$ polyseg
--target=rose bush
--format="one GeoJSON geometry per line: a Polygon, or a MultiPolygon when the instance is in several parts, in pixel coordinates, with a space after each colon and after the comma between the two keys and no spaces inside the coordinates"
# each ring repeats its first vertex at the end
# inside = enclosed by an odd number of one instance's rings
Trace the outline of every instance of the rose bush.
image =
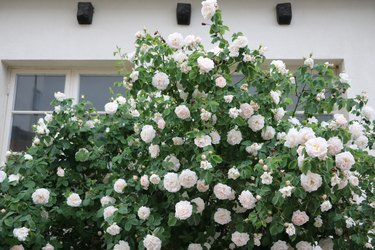
{"type": "Polygon", "coordinates": [[[348,99],[343,95],[349,87],[350,78],[344,73],[336,77],[329,63],[316,64],[311,56],[294,72],[290,72],[284,62],[279,60],[270,62],[269,70],[263,70],[265,62],[264,47],[250,50],[248,39],[241,33],[234,33],[231,40],[225,40],[224,33],[229,29],[222,23],[221,12],[216,0],[207,0],[202,3],[202,16],[210,22],[210,35],[215,48],[208,51],[204,49],[200,38],[190,35],[185,38],[179,33],[171,34],[166,40],[158,33],[152,35],[144,31],[136,33],[135,54],[120,54],[122,58],[133,62],[132,72],[124,72],[125,96],[116,95],[105,106],[106,114],[100,115],[85,101],[75,105],[61,93],[57,93],[53,104],[55,111],[39,121],[35,128],[36,136],[32,146],[22,153],[9,153],[0,173],[1,190],[0,209],[0,243],[2,248],[23,249],[232,249],[354,249],[372,248],[374,240],[375,199],[374,195],[375,159],[369,152],[374,146],[374,110],[367,106],[367,98],[363,95],[348,99]],[[335,109],[339,111],[330,121],[319,121],[315,116],[330,113],[335,109]],[[240,74],[243,78],[236,83],[232,79],[232,74],[240,74]],[[296,110],[304,110],[303,118],[295,119],[296,110]],[[298,97],[292,107],[291,95],[298,97]],[[351,120],[341,113],[350,113],[351,120]]]}

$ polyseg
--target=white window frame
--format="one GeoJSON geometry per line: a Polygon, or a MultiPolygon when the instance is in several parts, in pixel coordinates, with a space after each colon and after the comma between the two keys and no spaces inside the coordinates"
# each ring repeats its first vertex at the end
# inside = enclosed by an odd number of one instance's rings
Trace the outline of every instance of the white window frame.
{"type": "Polygon", "coordinates": [[[30,67],[26,68],[16,68],[10,69],[10,71],[7,94],[7,98],[5,110],[5,115],[4,119],[3,141],[0,146],[0,158],[4,162],[6,153],[10,149],[11,129],[13,121],[13,114],[45,114],[49,111],[14,111],[16,92],[17,76],[20,75],[65,75],[65,81],[64,92],[67,98],[72,98],[74,104],[77,104],[80,99],[79,93],[80,85],[79,87],[80,75],[105,76],[110,76],[119,75],[118,71],[114,68],[82,68],[78,67],[72,68],[65,67],[61,68],[37,68],[30,67]]]}

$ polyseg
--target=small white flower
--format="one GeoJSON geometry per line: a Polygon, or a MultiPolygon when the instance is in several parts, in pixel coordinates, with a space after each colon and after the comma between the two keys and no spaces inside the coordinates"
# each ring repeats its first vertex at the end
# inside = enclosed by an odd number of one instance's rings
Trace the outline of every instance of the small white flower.
{"type": "Polygon", "coordinates": [[[282,195],[283,198],[290,197],[292,193],[292,190],[295,188],[292,186],[286,186],[280,189],[279,190],[279,191],[282,195]]]}
{"type": "Polygon", "coordinates": [[[274,137],[276,133],[275,129],[271,126],[267,126],[265,130],[262,131],[261,135],[264,140],[271,140],[273,137],[274,139],[274,137]]]}
{"type": "Polygon", "coordinates": [[[128,242],[121,240],[114,246],[113,250],[130,250],[130,246],[129,246],[128,242]]]}
{"type": "Polygon", "coordinates": [[[354,226],[356,226],[356,222],[350,217],[348,217],[345,222],[346,224],[346,228],[350,228],[354,226]]]}
{"type": "Polygon", "coordinates": [[[231,145],[237,145],[241,143],[242,139],[242,134],[240,130],[239,132],[239,130],[235,128],[235,129],[230,130],[227,134],[227,142],[231,145]]]}
{"type": "Polygon", "coordinates": [[[121,229],[117,224],[118,223],[114,223],[110,225],[106,230],[107,233],[113,236],[118,235],[120,233],[121,229]]]}
{"type": "Polygon", "coordinates": [[[214,186],[214,190],[213,191],[217,199],[222,200],[232,199],[234,195],[234,192],[231,187],[228,186],[224,184],[220,183],[214,186]]]}
{"type": "Polygon", "coordinates": [[[275,104],[279,104],[280,100],[280,91],[275,91],[271,90],[270,93],[270,95],[272,99],[275,104]]]}
{"type": "Polygon", "coordinates": [[[369,121],[371,121],[375,120],[375,112],[374,108],[373,108],[369,106],[366,106],[362,108],[362,115],[366,117],[369,121]]]}
{"type": "Polygon", "coordinates": [[[160,152],[160,148],[159,145],[157,145],[151,144],[148,149],[149,151],[150,157],[152,158],[156,158],[158,157],[160,152]]]}
{"type": "Polygon", "coordinates": [[[20,227],[22,228],[15,228],[13,231],[13,236],[17,238],[20,241],[25,241],[29,233],[30,229],[29,229],[25,227],[20,227]]]}
{"type": "Polygon", "coordinates": [[[352,154],[351,153],[346,151],[346,152],[341,153],[336,155],[335,159],[336,165],[336,167],[344,171],[349,170],[355,164],[355,160],[352,154]]]}
{"type": "Polygon", "coordinates": [[[114,204],[116,201],[117,200],[112,197],[108,196],[103,196],[100,200],[102,207],[106,206],[107,205],[114,204]]]}
{"type": "Polygon", "coordinates": [[[167,39],[167,44],[172,48],[176,49],[180,49],[183,45],[184,41],[183,36],[179,33],[175,32],[175,33],[170,34],[167,39]]]}
{"type": "Polygon", "coordinates": [[[231,103],[233,99],[233,95],[225,95],[224,97],[224,101],[227,103],[231,103]]]}
{"type": "Polygon", "coordinates": [[[154,128],[150,125],[144,125],[142,128],[140,135],[142,140],[146,143],[150,143],[155,137],[156,136],[156,132],[154,128]]]}
{"type": "Polygon", "coordinates": [[[198,178],[195,172],[188,169],[184,169],[179,176],[179,181],[181,186],[185,188],[189,188],[193,187],[196,183],[198,178]]]}
{"type": "Polygon", "coordinates": [[[175,209],[175,217],[180,220],[185,220],[192,216],[193,207],[189,201],[181,201],[177,203],[176,202],[175,209]]]}
{"type": "Polygon", "coordinates": [[[237,118],[241,111],[241,110],[234,107],[235,108],[230,108],[228,113],[230,118],[234,118],[233,119],[237,118]]]}
{"type": "Polygon", "coordinates": [[[146,236],[143,241],[143,244],[146,249],[147,250],[160,250],[161,248],[162,242],[158,237],[148,234],[146,236]]]}
{"type": "Polygon", "coordinates": [[[197,147],[202,148],[206,147],[211,145],[211,137],[207,135],[204,135],[202,136],[197,137],[194,139],[194,143],[197,147]]]}
{"type": "Polygon", "coordinates": [[[127,185],[126,181],[123,179],[121,178],[115,181],[117,182],[114,183],[114,187],[113,187],[115,192],[118,193],[123,193],[123,191],[124,189],[127,185]]]}
{"type": "Polygon", "coordinates": [[[168,192],[172,192],[173,193],[178,192],[181,188],[181,186],[179,180],[178,174],[174,173],[167,173],[164,177],[163,183],[164,187],[168,192]]]}
{"type": "Polygon", "coordinates": [[[262,129],[264,126],[265,119],[264,118],[262,115],[253,115],[248,121],[249,128],[254,132],[256,132],[262,129]]]}
{"type": "MultiPolygon", "coordinates": [[[[273,60],[271,63],[271,65],[273,65],[278,73],[283,74],[281,75],[286,75],[288,73],[288,69],[287,71],[286,66],[284,62],[280,60],[273,60]]],[[[271,68],[271,73],[273,72],[271,68]]]]}
{"type": "Polygon", "coordinates": [[[223,76],[220,76],[216,78],[215,81],[216,86],[220,88],[224,88],[225,87],[227,83],[226,80],[223,76]]]}
{"type": "Polygon", "coordinates": [[[248,242],[250,238],[248,233],[241,233],[237,231],[231,235],[231,239],[234,244],[238,247],[240,247],[245,246],[248,242]]]}
{"type": "Polygon", "coordinates": [[[161,179],[160,178],[157,174],[152,174],[149,179],[150,179],[150,182],[155,185],[159,184],[161,179]]]}
{"type": "Polygon", "coordinates": [[[67,205],[73,207],[79,207],[81,205],[82,201],[80,197],[77,193],[73,193],[69,195],[67,199],[67,205]]]}
{"type": "Polygon", "coordinates": [[[312,192],[317,190],[322,184],[322,177],[318,174],[313,173],[309,171],[306,175],[304,174],[301,175],[301,184],[304,190],[308,192],[312,192]]]}
{"type": "Polygon", "coordinates": [[[202,246],[200,245],[202,244],[194,243],[190,243],[188,247],[188,250],[203,250],[202,246]]]}
{"type": "Polygon", "coordinates": [[[222,225],[229,224],[227,223],[231,222],[231,214],[229,210],[222,208],[218,208],[216,212],[214,214],[214,221],[219,224],[222,225]]]}
{"type": "Polygon", "coordinates": [[[240,116],[245,119],[249,119],[253,114],[254,113],[254,109],[250,104],[246,103],[242,103],[241,105],[240,103],[240,116]]]}
{"type": "Polygon", "coordinates": [[[306,151],[308,155],[314,158],[315,157],[320,158],[318,159],[322,160],[326,157],[328,150],[328,145],[327,141],[323,138],[321,137],[317,137],[319,138],[313,138],[308,140],[305,145],[306,147],[306,151]]]}
{"type": "Polygon", "coordinates": [[[147,220],[150,215],[150,208],[143,206],[139,208],[137,213],[138,217],[142,220],[147,220]]]}
{"type": "Polygon", "coordinates": [[[153,76],[152,81],[152,85],[159,90],[165,90],[168,86],[170,81],[168,75],[162,72],[158,72],[153,76]]]}
{"type": "Polygon", "coordinates": [[[190,112],[187,106],[183,105],[180,105],[175,108],[175,113],[177,116],[179,118],[183,120],[190,118],[190,112]]]}
{"type": "Polygon", "coordinates": [[[217,131],[213,131],[210,133],[211,139],[211,143],[214,144],[219,144],[221,139],[221,138],[218,132],[217,131]]]}
{"type": "Polygon", "coordinates": [[[203,1],[202,4],[201,13],[204,19],[206,20],[210,20],[214,15],[216,11],[217,7],[217,1],[215,0],[205,0],[207,1],[203,1]]]}
{"type": "Polygon", "coordinates": [[[132,70],[132,72],[129,77],[130,77],[131,81],[131,82],[135,83],[134,82],[138,80],[139,74],[139,72],[134,70],[133,72],[132,70]]]}
{"type": "Polygon", "coordinates": [[[65,175],[65,170],[63,168],[59,167],[58,166],[57,172],[56,172],[59,177],[64,177],[65,175]]]}
{"type": "Polygon", "coordinates": [[[314,224],[313,225],[318,228],[322,227],[323,223],[323,222],[320,216],[319,216],[315,218],[314,219],[314,224]]]}
{"type": "Polygon", "coordinates": [[[240,173],[237,168],[233,167],[229,169],[228,172],[228,179],[232,179],[235,180],[240,177],[240,173]]]}
{"type": "Polygon", "coordinates": [[[340,73],[339,76],[341,84],[342,83],[350,83],[350,79],[348,74],[344,73],[340,73]]]}
{"type": "Polygon", "coordinates": [[[253,143],[252,145],[248,146],[245,148],[246,152],[254,156],[256,156],[257,155],[259,150],[261,149],[263,144],[262,143],[258,144],[260,143],[253,143]]]}
{"type": "Polygon", "coordinates": [[[272,184],[273,179],[272,175],[268,172],[264,172],[260,177],[262,179],[261,183],[262,181],[262,184],[268,185],[272,184]]]}
{"type": "Polygon", "coordinates": [[[60,92],[58,92],[54,93],[54,95],[55,99],[59,101],[60,102],[64,101],[66,99],[66,95],[65,94],[60,92]]]}
{"type": "Polygon", "coordinates": [[[209,189],[209,185],[204,182],[206,181],[202,180],[198,180],[197,183],[197,188],[199,192],[205,192],[209,189]]]}
{"type": "Polygon", "coordinates": [[[109,206],[107,207],[103,210],[103,214],[104,220],[108,220],[106,219],[110,217],[117,211],[119,210],[113,206],[109,206]]]}
{"type": "Polygon", "coordinates": [[[112,114],[116,113],[116,112],[118,108],[118,104],[115,102],[110,102],[106,104],[105,103],[104,109],[105,107],[105,112],[108,114],[112,115],[112,114]]]}
{"type": "Polygon", "coordinates": [[[197,213],[202,213],[205,208],[205,204],[203,199],[199,197],[196,198],[191,200],[191,202],[196,204],[197,209],[197,213]]]}
{"type": "Polygon", "coordinates": [[[43,247],[42,246],[42,250],[54,250],[54,249],[53,245],[52,245],[48,243],[43,247]]]}
{"type": "Polygon", "coordinates": [[[176,156],[172,155],[168,155],[164,160],[165,162],[169,162],[173,164],[172,165],[170,168],[171,170],[178,171],[178,168],[179,170],[181,164],[180,163],[179,159],[176,156]]]}
{"type": "Polygon", "coordinates": [[[252,193],[250,191],[246,190],[247,191],[242,191],[238,198],[239,201],[241,205],[245,208],[249,209],[253,209],[255,206],[257,201],[254,197],[252,193]]]}
{"type": "Polygon", "coordinates": [[[0,183],[2,183],[7,177],[7,175],[4,171],[0,170],[0,183]]]}
{"type": "Polygon", "coordinates": [[[331,205],[330,201],[327,200],[323,202],[320,206],[322,212],[324,212],[330,210],[332,207],[332,203],[331,205]]]}
{"type": "Polygon", "coordinates": [[[22,177],[20,174],[11,174],[10,176],[9,174],[8,181],[10,182],[14,182],[18,183],[22,177]]]}
{"type": "Polygon", "coordinates": [[[285,223],[284,225],[286,228],[286,233],[290,236],[296,235],[295,234],[295,228],[293,224],[291,223],[285,223]]]}
{"type": "Polygon", "coordinates": [[[34,204],[41,205],[47,204],[49,200],[50,193],[47,189],[43,188],[38,188],[40,189],[36,189],[32,195],[32,199],[34,203],[34,204]]]}
{"type": "Polygon", "coordinates": [[[214,63],[211,59],[207,58],[205,58],[201,56],[197,60],[198,66],[201,74],[204,74],[210,72],[214,67],[214,63]]]}

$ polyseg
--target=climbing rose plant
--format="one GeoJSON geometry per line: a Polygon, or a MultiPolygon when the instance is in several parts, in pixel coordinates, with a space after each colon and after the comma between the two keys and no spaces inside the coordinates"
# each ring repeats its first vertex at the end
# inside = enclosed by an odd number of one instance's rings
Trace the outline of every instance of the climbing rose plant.
{"type": "Polygon", "coordinates": [[[132,61],[133,67],[130,72],[123,72],[126,96],[116,95],[104,106],[106,114],[99,115],[85,100],[75,105],[61,93],[55,93],[54,112],[39,120],[35,127],[36,136],[31,147],[21,153],[9,152],[0,174],[1,189],[0,200],[0,245],[5,249],[189,249],[291,249],[355,249],[374,248],[374,198],[375,158],[369,154],[374,144],[374,110],[368,106],[366,96],[362,95],[352,99],[344,96],[350,81],[348,75],[343,73],[336,77],[330,63],[316,64],[310,55],[295,72],[290,72],[281,60],[272,61],[266,71],[264,52],[266,47],[251,49],[243,33],[233,33],[231,40],[226,40],[223,35],[229,29],[222,23],[221,12],[215,0],[207,0],[202,3],[202,16],[209,22],[209,30],[214,48],[208,51],[204,49],[200,38],[192,35],[185,37],[176,32],[164,38],[158,33],[152,35],[144,31],[136,33],[135,52],[130,54],[117,53],[125,60],[132,61]],[[336,115],[327,121],[316,119],[335,110],[336,115]],[[233,75],[241,76],[234,82],[233,75]],[[299,110],[304,112],[296,119],[299,110]]]}

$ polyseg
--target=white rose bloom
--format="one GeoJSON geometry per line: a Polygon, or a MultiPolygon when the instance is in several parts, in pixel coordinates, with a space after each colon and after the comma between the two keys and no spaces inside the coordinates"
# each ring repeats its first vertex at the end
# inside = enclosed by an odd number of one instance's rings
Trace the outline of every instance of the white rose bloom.
{"type": "Polygon", "coordinates": [[[353,165],[355,164],[355,160],[353,156],[350,152],[344,152],[336,155],[335,159],[336,165],[336,167],[344,171],[350,170],[353,165]]]}
{"type": "Polygon", "coordinates": [[[170,34],[167,39],[167,44],[172,48],[176,49],[180,49],[184,44],[184,39],[182,35],[182,34],[176,32],[171,34],[170,34]]]}
{"type": "Polygon", "coordinates": [[[18,183],[22,177],[22,175],[18,174],[11,174],[10,176],[9,174],[8,181],[10,182],[14,182],[18,183]]]}
{"type": "Polygon", "coordinates": [[[177,203],[176,202],[175,209],[175,217],[180,220],[185,220],[192,216],[193,207],[189,201],[181,201],[177,203]]]}
{"type": "Polygon", "coordinates": [[[23,246],[24,245],[14,245],[14,246],[9,249],[11,250],[25,250],[23,246]]]}
{"type": "Polygon", "coordinates": [[[250,118],[249,117],[248,123],[249,127],[252,131],[256,132],[260,130],[264,127],[264,117],[261,115],[255,115],[250,118]]]}
{"type": "Polygon", "coordinates": [[[313,225],[318,228],[322,227],[323,223],[323,222],[320,216],[316,217],[314,220],[314,224],[313,225]]]}
{"type": "Polygon", "coordinates": [[[291,223],[285,223],[284,225],[286,228],[286,233],[290,236],[296,235],[295,234],[295,228],[293,224],[291,223]]]}
{"type": "Polygon", "coordinates": [[[107,205],[114,204],[116,201],[117,200],[112,197],[108,196],[103,196],[100,200],[102,207],[106,206],[107,205]]]}
{"type": "Polygon", "coordinates": [[[231,198],[233,194],[233,192],[232,188],[224,184],[220,183],[214,186],[214,190],[213,190],[215,195],[217,199],[222,200],[226,200],[231,198]]]}
{"type": "Polygon", "coordinates": [[[311,116],[313,117],[309,117],[307,120],[309,125],[310,124],[318,124],[319,120],[318,122],[318,118],[317,120],[315,116],[311,116]]]}
{"type": "MultiPolygon", "coordinates": [[[[286,75],[288,73],[288,69],[287,71],[286,66],[284,62],[280,60],[273,60],[271,63],[271,65],[275,66],[275,67],[277,71],[278,72],[283,75],[286,75]]],[[[272,70],[271,68],[271,72],[272,74],[272,70]]]]}
{"type": "Polygon", "coordinates": [[[157,174],[152,174],[149,179],[151,183],[155,185],[159,184],[161,179],[160,178],[157,174]]]}
{"type": "Polygon", "coordinates": [[[246,152],[254,156],[256,156],[257,155],[259,150],[261,149],[263,144],[262,143],[258,144],[259,143],[253,143],[252,145],[248,146],[245,148],[246,152]]]}
{"type": "Polygon", "coordinates": [[[301,124],[299,120],[295,117],[289,117],[288,119],[288,123],[289,121],[292,125],[296,126],[300,126],[301,124]]]}
{"type": "Polygon", "coordinates": [[[32,195],[32,199],[34,203],[34,204],[41,205],[47,204],[49,200],[50,193],[47,189],[43,188],[38,188],[40,189],[36,189],[32,195]]]}
{"type": "Polygon", "coordinates": [[[279,191],[282,195],[283,198],[290,197],[292,193],[292,190],[295,188],[292,186],[286,186],[280,189],[279,190],[279,191]]]}
{"type": "Polygon", "coordinates": [[[194,45],[194,44],[196,41],[196,37],[193,35],[189,35],[185,37],[184,41],[185,45],[190,46],[194,45]]]}
{"type": "Polygon", "coordinates": [[[319,242],[319,246],[324,250],[333,250],[334,244],[333,240],[330,238],[324,238],[326,239],[321,239],[319,242]]]}
{"type": "Polygon", "coordinates": [[[231,239],[234,244],[238,247],[240,247],[245,246],[248,242],[250,238],[248,233],[241,233],[237,231],[231,235],[231,239]]]}
{"type": "Polygon", "coordinates": [[[273,179],[272,175],[268,172],[264,172],[260,177],[262,180],[261,179],[262,184],[268,185],[272,184],[273,179]]]}
{"type": "Polygon", "coordinates": [[[130,250],[130,246],[129,246],[128,242],[121,240],[114,246],[113,250],[130,250]]]}
{"type": "Polygon", "coordinates": [[[63,168],[59,167],[58,166],[57,172],[56,172],[59,177],[64,177],[65,175],[65,170],[63,168]]]}
{"type": "Polygon", "coordinates": [[[178,118],[182,119],[183,120],[190,118],[190,112],[187,106],[183,105],[180,105],[176,107],[174,111],[178,118]]]}
{"type": "Polygon", "coordinates": [[[4,171],[0,170],[0,183],[2,183],[7,177],[7,175],[4,171]]]}
{"type": "Polygon", "coordinates": [[[153,76],[152,81],[152,85],[159,90],[165,90],[168,86],[170,81],[168,75],[162,72],[158,72],[153,76]]]}
{"type": "Polygon", "coordinates": [[[108,220],[106,219],[110,217],[117,211],[119,210],[113,206],[109,206],[105,208],[103,212],[103,213],[104,220],[108,220]]]}
{"type": "Polygon", "coordinates": [[[54,93],[54,95],[55,99],[59,101],[60,102],[64,101],[66,99],[66,95],[65,94],[60,92],[58,92],[54,93]]]}
{"type": "Polygon", "coordinates": [[[143,189],[146,190],[147,190],[149,186],[149,182],[150,183],[147,175],[143,175],[140,180],[140,183],[143,189]]]}
{"type": "Polygon", "coordinates": [[[301,184],[304,190],[308,192],[312,192],[317,190],[322,184],[322,177],[318,174],[313,173],[309,171],[306,175],[304,174],[301,175],[301,184]]]}
{"type": "Polygon", "coordinates": [[[81,205],[82,201],[80,197],[77,193],[73,193],[69,195],[67,199],[67,205],[73,207],[79,207],[81,205]]]}
{"type": "Polygon", "coordinates": [[[205,208],[205,204],[203,199],[199,197],[196,198],[191,200],[191,202],[196,204],[197,209],[197,213],[202,213],[205,208]]]}
{"type": "Polygon", "coordinates": [[[197,181],[197,177],[196,173],[188,169],[184,169],[179,176],[179,181],[181,186],[185,188],[189,188],[193,187],[196,183],[197,181]]]}
{"type": "Polygon", "coordinates": [[[240,173],[237,168],[233,167],[229,169],[228,172],[228,179],[232,179],[235,180],[240,177],[240,173]]]}
{"type": "Polygon", "coordinates": [[[114,184],[114,191],[117,193],[123,193],[124,188],[128,185],[127,184],[125,180],[120,178],[121,179],[116,180],[116,182],[114,184]]]}
{"type": "Polygon", "coordinates": [[[221,139],[221,138],[218,132],[217,131],[213,131],[210,133],[211,139],[211,143],[214,144],[219,144],[221,139]]]}
{"type": "Polygon", "coordinates": [[[334,116],[335,122],[337,125],[342,126],[346,126],[348,122],[344,115],[342,114],[335,114],[334,116]]]}
{"type": "Polygon", "coordinates": [[[264,140],[271,140],[273,137],[274,139],[274,137],[276,133],[275,129],[271,126],[267,126],[265,130],[263,131],[262,131],[261,135],[264,140]]]}
{"type": "Polygon", "coordinates": [[[244,36],[238,36],[233,42],[235,45],[236,46],[240,48],[243,48],[247,46],[248,44],[248,39],[244,36]]]}
{"type": "Polygon", "coordinates": [[[162,242],[158,237],[151,235],[147,234],[143,241],[143,244],[146,249],[147,250],[160,250],[161,248],[162,242]]]}
{"type": "Polygon", "coordinates": [[[284,241],[278,240],[278,241],[273,243],[272,248],[271,246],[270,250],[288,250],[289,248],[286,242],[284,241]]]}
{"type": "Polygon", "coordinates": [[[369,121],[371,121],[375,120],[375,112],[374,108],[373,108],[369,106],[366,106],[362,108],[362,115],[366,117],[369,121]]]}
{"type": "Polygon", "coordinates": [[[230,108],[228,113],[229,117],[234,119],[237,118],[241,111],[241,110],[234,107],[235,108],[230,108]]]}
{"type": "Polygon", "coordinates": [[[209,189],[209,185],[204,183],[206,182],[203,180],[198,180],[197,183],[197,188],[199,192],[205,192],[209,189]]]}
{"type": "Polygon", "coordinates": [[[223,76],[220,76],[216,78],[215,81],[216,86],[220,88],[224,88],[225,87],[227,83],[226,80],[223,76]]]}
{"type": "Polygon", "coordinates": [[[130,78],[133,83],[138,80],[139,74],[139,72],[137,71],[132,71],[132,72],[129,77],[130,77],[130,78]]]}
{"type": "Polygon", "coordinates": [[[150,157],[152,158],[156,158],[158,157],[160,152],[160,148],[159,145],[157,145],[151,144],[148,149],[149,151],[150,157]]]}
{"type": "Polygon", "coordinates": [[[340,73],[339,75],[340,79],[340,82],[343,83],[350,83],[350,79],[348,74],[344,73],[340,73]]]}
{"type": "Polygon", "coordinates": [[[200,245],[202,244],[194,243],[190,243],[188,247],[188,250],[203,250],[202,246],[200,245]]]}
{"type": "Polygon", "coordinates": [[[358,186],[359,185],[359,181],[358,177],[357,177],[353,175],[351,175],[348,179],[350,184],[354,186],[358,186]]]}
{"type": "Polygon", "coordinates": [[[336,137],[332,137],[327,141],[328,145],[328,153],[333,156],[339,153],[343,148],[343,144],[340,138],[336,137]]]}
{"type": "Polygon", "coordinates": [[[357,139],[356,138],[354,142],[358,147],[360,149],[365,149],[368,145],[368,138],[364,135],[359,136],[357,139]]]}
{"type": "Polygon", "coordinates": [[[230,222],[231,222],[231,214],[229,210],[221,208],[218,208],[216,212],[214,214],[214,221],[219,224],[222,225],[224,225],[230,222]]]}
{"type": "Polygon", "coordinates": [[[308,140],[315,138],[316,138],[315,133],[312,129],[313,128],[307,127],[303,127],[303,128],[299,130],[299,141],[300,139],[299,143],[301,144],[305,144],[308,140]]]}
{"type": "Polygon", "coordinates": [[[146,143],[150,143],[155,137],[156,136],[156,132],[154,128],[150,125],[144,125],[142,128],[140,135],[142,140],[146,143]]]}
{"type": "Polygon", "coordinates": [[[54,250],[54,249],[53,245],[52,245],[48,243],[43,247],[42,246],[42,250],[54,250]]]}
{"type": "Polygon", "coordinates": [[[272,99],[275,104],[279,104],[280,100],[280,91],[275,91],[271,90],[270,93],[270,95],[272,99]]]}
{"type": "Polygon", "coordinates": [[[164,187],[168,192],[172,192],[173,193],[178,192],[181,188],[181,186],[179,180],[178,174],[174,173],[167,173],[164,177],[163,183],[164,187]]]}
{"type": "Polygon", "coordinates": [[[232,57],[238,57],[239,55],[239,53],[240,47],[239,47],[235,44],[234,43],[230,45],[229,48],[229,53],[230,51],[229,56],[232,57]]]}
{"type": "Polygon", "coordinates": [[[275,121],[279,121],[283,118],[286,113],[286,111],[281,107],[273,110],[271,111],[274,113],[274,117],[275,121]]]}
{"type": "Polygon", "coordinates": [[[294,128],[290,128],[288,132],[285,137],[285,141],[284,146],[289,147],[287,148],[292,148],[296,147],[299,143],[300,139],[299,136],[300,136],[298,130],[294,128]]]}
{"type": "Polygon", "coordinates": [[[203,109],[201,111],[200,117],[202,121],[207,121],[205,122],[209,121],[212,115],[212,113],[207,111],[203,109]]]}
{"type": "Polygon", "coordinates": [[[120,233],[121,229],[117,224],[118,223],[114,223],[110,225],[106,230],[107,233],[113,236],[118,235],[120,233]]]}
{"type": "Polygon", "coordinates": [[[324,212],[330,210],[332,208],[332,204],[330,203],[331,202],[327,200],[323,202],[320,206],[321,212],[324,212]]]}
{"type": "Polygon", "coordinates": [[[225,95],[224,97],[224,101],[227,103],[231,103],[233,99],[233,95],[225,95]]]}
{"type": "Polygon", "coordinates": [[[184,139],[180,137],[173,137],[172,140],[174,145],[183,145],[184,143],[184,139]]]}
{"type": "Polygon", "coordinates": [[[250,191],[246,190],[247,191],[242,191],[238,198],[239,201],[242,206],[247,209],[253,209],[255,206],[257,201],[256,199],[250,191]]]}
{"type": "Polygon", "coordinates": [[[202,148],[206,147],[211,145],[211,137],[207,135],[203,135],[205,136],[200,136],[194,139],[194,142],[197,147],[202,148]]]}
{"type": "Polygon", "coordinates": [[[211,71],[214,67],[214,63],[211,59],[207,58],[205,58],[201,56],[197,60],[198,66],[201,74],[207,73],[211,71]]]}
{"type": "Polygon", "coordinates": [[[352,124],[349,127],[349,131],[351,134],[354,140],[355,139],[356,139],[362,135],[363,135],[365,129],[364,128],[362,125],[356,122],[352,124]]]}
{"type": "Polygon", "coordinates": [[[246,103],[242,103],[241,105],[240,103],[240,116],[245,119],[249,119],[254,113],[254,109],[253,108],[250,104],[246,103]]]}
{"type": "Polygon", "coordinates": [[[51,114],[46,114],[44,118],[44,120],[48,123],[52,121],[53,119],[53,115],[51,114]]]}
{"type": "Polygon", "coordinates": [[[178,171],[178,168],[179,170],[181,164],[180,163],[179,159],[175,156],[174,155],[171,155],[167,156],[164,160],[164,161],[172,163],[172,166],[170,168],[171,170],[178,171]]]}
{"type": "Polygon", "coordinates": [[[123,96],[119,96],[116,98],[116,102],[120,105],[122,105],[126,104],[126,98],[123,97],[123,96]]]}
{"type": "Polygon", "coordinates": [[[328,144],[326,140],[323,138],[319,137],[317,138],[313,138],[308,140],[305,145],[306,147],[306,151],[308,155],[314,158],[315,157],[320,158],[318,159],[322,160],[326,157],[328,150],[328,144]]]}
{"type": "Polygon", "coordinates": [[[313,58],[309,57],[310,58],[306,58],[304,62],[304,65],[308,66],[311,70],[314,66],[314,62],[313,58]]]}
{"type": "Polygon", "coordinates": [[[137,214],[139,218],[139,219],[143,220],[147,220],[150,215],[150,208],[143,206],[139,208],[137,214]]]}
{"type": "Polygon", "coordinates": [[[242,135],[241,131],[240,131],[235,128],[235,129],[230,130],[227,134],[227,142],[231,145],[237,145],[241,143],[242,139],[242,135]]]}
{"type": "Polygon", "coordinates": [[[20,227],[22,228],[15,228],[13,231],[13,236],[17,238],[20,241],[25,241],[29,233],[30,229],[29,229],[25,227],[20,227]]]}
{"type": "Polygon", "coordinates": [[[202,4],[201,13],[204,19],[206,20],[210,20],[214,15],[216,11],[217,7],[217,1],[215,0],[205,0],[207,1],[203,1],[202,4]]]}
{"type": "Polygon", "coordinates": [[[296,246],[297,250],[314,250],[313,245],[312,247],[311,243],[305,241],[301,241],[297,243],[296,246]]]}
{"type": "Polygon", "coordinates": [[[116,113],[116,112],[118,108],[118,104],[115,102],[110,102],[106,104],[105,104],[104,108],[106,113],[111,115],[115,113],[116,113]]]}
{"type": "Polygon", "coordinates": [[[180,51],[178,51],[173,54],[173,58],[176,62],[181,64],[185,61],[186,61],[188,57],[187,56],[184,52],[180,51]]]}

